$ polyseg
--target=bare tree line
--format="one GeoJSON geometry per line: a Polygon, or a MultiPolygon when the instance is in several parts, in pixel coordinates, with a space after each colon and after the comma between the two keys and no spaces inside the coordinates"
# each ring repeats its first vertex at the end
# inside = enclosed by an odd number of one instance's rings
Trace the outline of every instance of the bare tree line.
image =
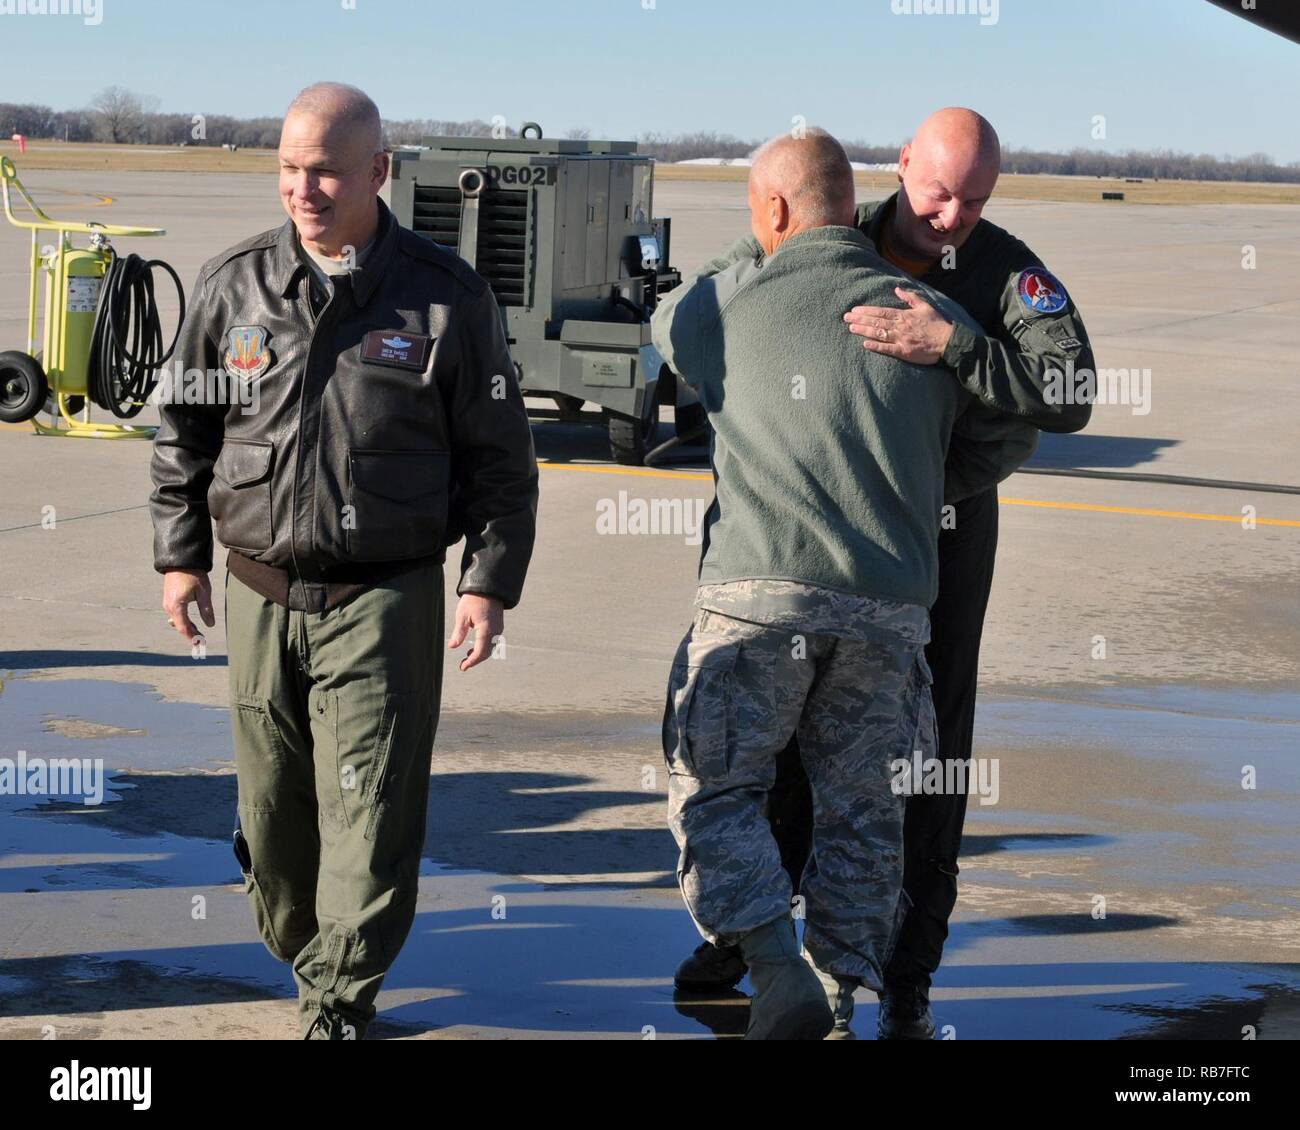
{"type": "MultiPolygon", "coordinates": [[[[1042,174],[1068,176],[1300,183],[1300,161],[1284,165],[1275,164],[1268,154],[1257,153],[1242,157],[1185,154],[1167,150],[1153,152],[1132,150],[1120,153],[1100,152],[1079,147],[1067,152],[1049,152],[1027,149],[1003,149],[1003,171],[1012,174],[1042,174]]],[[[730,135],[705,132],[671,137],[658,134],[645,134],[640,140],[640,149],[658,159],[671,162],[700,158],[744,158],[754,151],[762,140],[743,140],[730,135]]],[[[852,161],[870,164],[885,164],[897,161],[902,142],[883,145],[844,140],[844,147],[852,161]]]]}
{"type": "MultiPolygon", "coordinates": [[[[58,111],[36,104],[0,103],[0,137],[18,133],[30,138],[146,144],[160,146],[191,145],[273,149],[278,144],[280,117],[242,119],[229,116],[158,112],[155,101],[115,86],[100,92],[86,110],[58,111]]],[[[1240,157],[1158,151],[1102,152],[1079,147],[1065,153],[1012,148],[1004,151],[1004,170],[1008,173],[1280,183],[1300,183],[1300,161],[1279,165],[1263,152],[1240,157]]],[[[666,162],[703,158],[744,158],[761,142],[713,132],[699,132],[680,135],[645,133],[638,139],[641,151],[666,162]]],[[[499,122],[415,119],[385,121],[385,131],[389,145],[414,145],[431,136],[518,137],[518,130],[499,122]]],[[[852,160],[870,164],[894,162],[900,144],[872,144],[853,140],[844,144],[852,160]]],[[[566,137],[590,138],[590,130],[573,128],[566,137]]]]}

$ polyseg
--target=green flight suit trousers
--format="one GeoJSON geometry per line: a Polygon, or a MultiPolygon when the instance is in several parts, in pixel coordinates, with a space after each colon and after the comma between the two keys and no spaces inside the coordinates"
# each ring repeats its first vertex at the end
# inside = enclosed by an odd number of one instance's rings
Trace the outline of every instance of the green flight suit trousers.
{"type": "Polygon", "coordinates": [[[413,923],[425,829],[433,741],[439,714],[443,656],[443,566],[426,561],[320,614],[288,609],[264,598],[227,572],[225,612],[240,829],[235,832],[236,851],[259,932],[272,955],[291,964],[299,992],[299,1020],[305,1035],[316,1025],[359,1040],[376,1012],[373,1002],[413,923]]]}

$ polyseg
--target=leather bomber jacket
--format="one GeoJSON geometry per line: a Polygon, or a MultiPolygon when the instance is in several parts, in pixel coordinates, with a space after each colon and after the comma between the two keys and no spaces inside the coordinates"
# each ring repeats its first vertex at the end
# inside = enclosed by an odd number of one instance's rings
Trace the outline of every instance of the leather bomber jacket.
{"type": "Polygon", "coordinates": [[[321,610],[325,580],[368,563],[437,557],[465,536],[458,592],[497,596],[508,609],[518,602],[534,544],[538,480],[532,437],[495,298],[486,282],[453,252],[401,227],[381,200],[376,238],[362,266],[331,278],[329,302],[312,313],[310,268],[300,255],[293,221],[242,242],[203,265],[173,359],[170,391],[162,399],[151,464],[155,570],[213,568],[212,517],[223,545],[290,573],[289,607],[321,610]],[[185,395],[184,378],[215,373],[221,397],[185,395]],[[257,384],[243,391],[254,412],[228,392],[242,380],[257,384]]]}

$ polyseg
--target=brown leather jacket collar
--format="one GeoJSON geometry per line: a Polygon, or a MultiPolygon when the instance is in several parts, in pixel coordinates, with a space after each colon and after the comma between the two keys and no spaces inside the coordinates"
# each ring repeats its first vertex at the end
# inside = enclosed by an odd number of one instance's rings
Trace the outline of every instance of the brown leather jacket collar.
{"type": "MultiPolygon", "coordinates": [[[[363,263],[348,273],[356,303],[360,307],[365,307],[381,280],[399,241],[399,227],[390,210],[377,196],[375,201],[379,211],[379,221],[372,250],[363,263]]],[[[281,296],[287,297],[295,293],[300,275],[310,269],[299,254],[297,233],[292,219],[286,219],[277,236],[271,270],[271,278],[281,296]]]]}

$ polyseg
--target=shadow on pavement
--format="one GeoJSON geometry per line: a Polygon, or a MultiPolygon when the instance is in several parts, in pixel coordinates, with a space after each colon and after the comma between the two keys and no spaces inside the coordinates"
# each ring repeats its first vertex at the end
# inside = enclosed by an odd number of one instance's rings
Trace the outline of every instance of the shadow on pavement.
{"type": "Polygon", "coordinates": [[[1029,468],[1072,469],[1117,469],[1134,468],[1156,461],[1163,450],[1177,446],[1179,441],[1146,437],[1111,436],[1088,433],[1062,434],[1041,433],[1039,445],[1035,454],[1025,465],[1029,468]]]}

